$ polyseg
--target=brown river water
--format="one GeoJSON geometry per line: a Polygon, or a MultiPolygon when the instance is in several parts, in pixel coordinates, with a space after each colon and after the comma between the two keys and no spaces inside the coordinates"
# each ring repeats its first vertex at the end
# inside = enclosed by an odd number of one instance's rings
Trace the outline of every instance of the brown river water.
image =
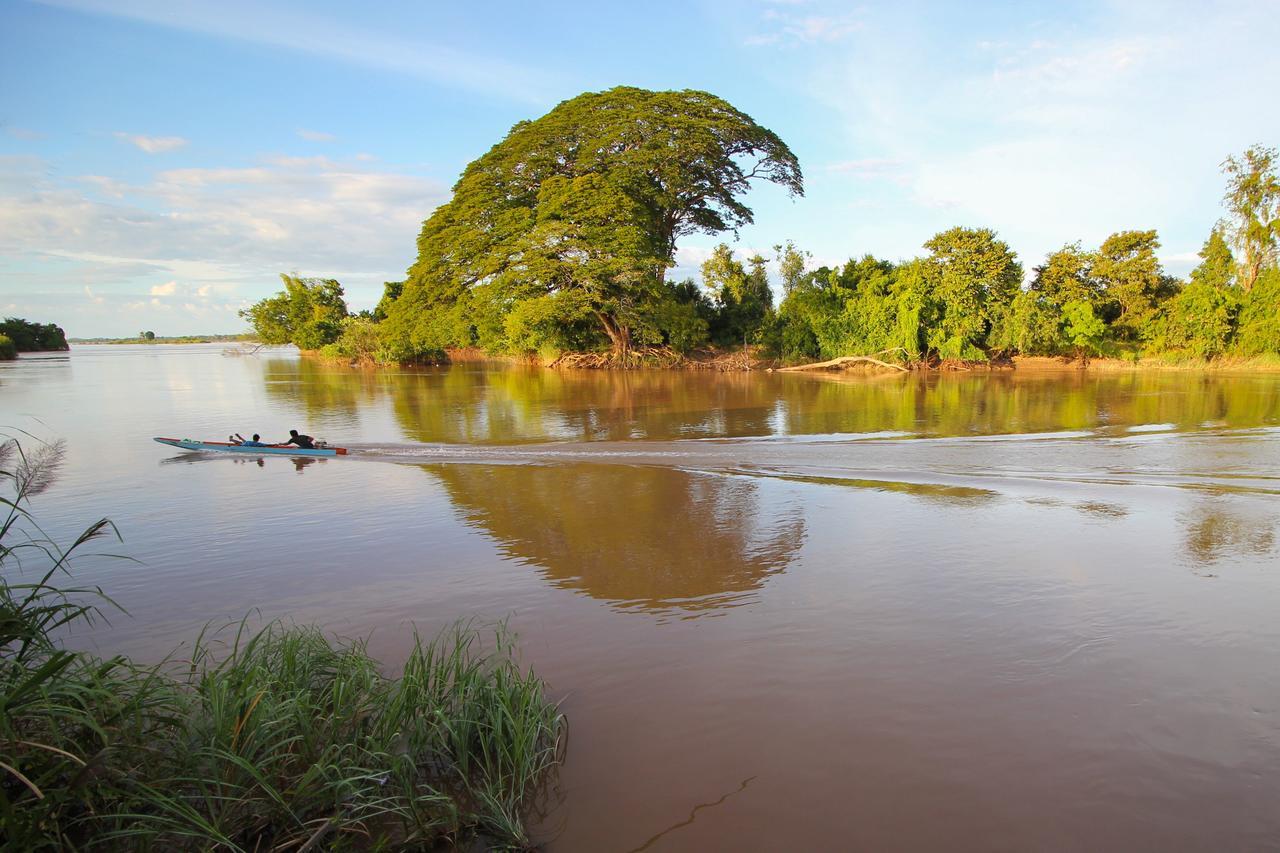
{"type": "Polygon", "coordinates": [[[710,850],[1280,850],[1280,376],[1080,372],[861,377],[675,372],[571,372],[473,365],[418,371],[357,371],[315,364],[285,350],[232,358],[219,346],[86,347],[0,365],[0,423],[69,442],[61,478],[33,507],[48,531],[67,537],[105,514],[118,523],[130,561],[82,560],[77,580],[99,585],[128,611],[69,642],[159,660],[211,621],[283,617],[362,637],[393,670],[416,629],[429,633],[461,617],[508,621],[521,637],[522,659],[546,679],[569,720],[568,752],[536,830],[549,851],[710,850]],[[294,461],[180,453],[150,441],[153,435],[218,439],[233,431],[282,438],[291,426],[353,449],[351,458],[294,461]]]}

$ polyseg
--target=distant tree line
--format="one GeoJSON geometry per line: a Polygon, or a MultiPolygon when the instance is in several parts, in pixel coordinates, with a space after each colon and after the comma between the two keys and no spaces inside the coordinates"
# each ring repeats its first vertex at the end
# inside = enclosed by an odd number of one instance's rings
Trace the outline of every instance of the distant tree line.
{"type": "Polygon", "coordinates": [[[42,324],[19,318],[9,317],[0,322],[0,359],[13,359],[20,352],[65,351],[69,349],[64,331],[55,324],[42,324]]]}
{"type": "Polygon", "coordinates": [[[800,164],[780,138],[720,98],[698,91],[658,92],[622,87],[572,98],[537,120],[523,122],[463,172],[452,197],[426,220],[418,241],[418,255],[404,282],[388,283],[375,311],[350,316],[338,281],[283,276],[286,290],[242,312],[265,343],[286,343],[336,356],[390,362],[432,361],[451,348],[477,347],[491,353],[552,358],[563,352],[601,352],[615,364],[635,364],[632,354],[659,349],[684,353],[749,345],[785,362],[870,354],[903,362],[978,361],[1018,355],[1088,356],[1153,354],[1203,359],[1280,353],[1280,274],[1277,270],[1280,194],[1275,149],[1258,146],[1224,161],[1226,214],[1204,241],[1200,263],[1185,282],[1165,272],[1158,259],[1159,239],[1155,230],[1118,231],[1095,248],[1069,242],[1026,274],[1014,251],[990,229],[954,227],[927,240],[923,257],[894,262],[867,255],[836,268],[810,268],[809,255],[790,242],[773,248],[783,296],[776,306],[765,256],[738,257],[723,243],[702,263],[701,280],[668,281],[678,239],[694,233],[717,234],[750,223],[754,216],[741,197],[755,180],[773,183],[794,196],[804,193],[800,164]]]}

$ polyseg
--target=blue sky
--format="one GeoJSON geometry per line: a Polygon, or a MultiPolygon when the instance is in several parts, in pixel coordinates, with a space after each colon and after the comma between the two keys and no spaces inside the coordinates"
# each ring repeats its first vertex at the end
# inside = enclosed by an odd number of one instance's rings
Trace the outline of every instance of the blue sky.
{"type": "MultiPolygon", "coordinates": [[[[802,161],[808,193],[795,201],[770,186],[751,192],[756,224],[723,238],[745,253],[791,239],[827,264],[868,252],[895,260],[915,256],[931,234],[954,225],[992,226],[1029,268],[1066,242],[1095,245],[1116,229],[1158,228],[1168,270],[1184,275],[1221,210],[1221,159],[1254,143],[1280,145],[1280,19],[1275,2],[838,3],[819,0],[654,3],[199,3],[174,0],[0,0],[0,313],[60,323],[74,336],[238,331],[236,309],[277,289],[282,270],[340,279],[354,308],[372,307],[385,280],[400,279],[413,258],[419,224],[447,195],[460,170],[520,120],[543,114],[563,98],[616,85],[705,89],[726,98],[784,138],[802,161]]],[[[691,274],[718,238],[697,236],[681,244],[676,275],[691,274]]]]}

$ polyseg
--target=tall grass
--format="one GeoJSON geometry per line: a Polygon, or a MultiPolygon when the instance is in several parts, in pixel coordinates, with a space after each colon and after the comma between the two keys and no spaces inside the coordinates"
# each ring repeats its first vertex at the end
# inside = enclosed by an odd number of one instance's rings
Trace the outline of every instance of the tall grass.
{"type": "Polygon", "coordinates": [[[531,844],[523,822],[559,761],[564,721],[538,678],[515,661],[512,636],[500,625],[489,636],[469,623],[459,623],[429,641],[418,638],[399,678],[386,677],[360,641],[333,642],[318,629],[275,623],[251,634],[243,624],[227,639],[202,633],[187,660],[143,668],[122,657],[104,660],[60,647],[52,633],[69,623],[95,618],[97,609],[82,600],[101,591],[65,588],[58,583],[74,553],[116,530],[104,519],[62,550],[37,527],[25,503],[51,482],[61,455],[60,446],[47,446],[30,455],[11,441],[0,450],[0,477],[11,487],[0,508],[7,516],[0,529],[0,844],[26,850],[86,848],[264,850],[418,849],[448,842],[520,849],[531,844]],[[9,575],[35,567],[37,580],[21,584],[9,575]]]}

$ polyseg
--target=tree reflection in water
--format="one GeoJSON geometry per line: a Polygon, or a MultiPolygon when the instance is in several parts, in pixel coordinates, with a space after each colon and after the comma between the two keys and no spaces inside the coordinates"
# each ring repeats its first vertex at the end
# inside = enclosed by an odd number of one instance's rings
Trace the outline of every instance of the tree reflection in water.
{"type": "Polygon", "coordinates": [[[1202,503],[1183,515],[1181,520],[1185,527],[1187,552],[1192,561],[1199,567],[1205,567],[1225,557],[1265,556],[1275,549],[1277,520],[1274,514],[1251,512],[1220,500],[1202,503]]]}
{"type": "Polygon", "coordinates": [[[701,613],[739,604],[794,558],[805,537],[805,523],[799,506],[769,502],[766,485],[746,479],[691,473],[668,468],[613,465],[581,464],[548,466],[484,465],[423,466],[441,481],[468,523],[497,539],[508,556],[538,565],[555,585],[580,591],[623,608],[701,613]]]}
{"type": "Polygon", "coordinates": [[[1132,425],[1170,423],[1178,431],[1269,426],[1280,422],[1280,381],[1269,375],[1236,376],[1171,372],[1017,371],[877,376],[836,374],[819,376],[699,371],[580,371],[497,364],[463,364],[442,368],[353,369],[310,359],[265,359],[263,376],[269,396],[300,408],[309,420],[350,420],[365,406],[390,405],[406,439],[421,442],[513,443],[559,439],[588,440],[669,439],[706,436],[899,432],[938,436],[994,435],[1072,430],[1119,430],[1132,425]]]}

